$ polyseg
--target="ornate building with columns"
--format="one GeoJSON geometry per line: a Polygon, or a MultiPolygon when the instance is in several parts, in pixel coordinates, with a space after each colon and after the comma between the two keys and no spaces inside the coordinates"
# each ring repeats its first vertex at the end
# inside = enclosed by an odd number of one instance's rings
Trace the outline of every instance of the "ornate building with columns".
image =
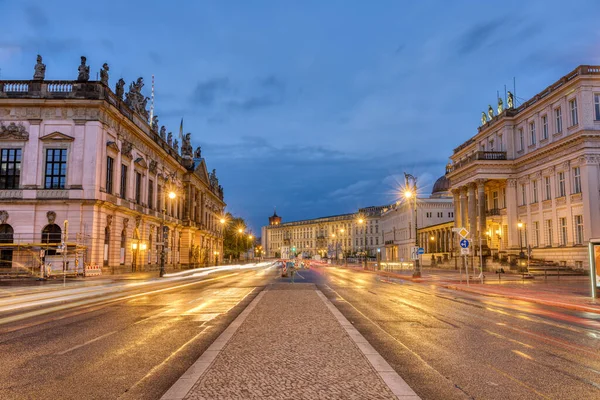
{"type": "Polygon", "coordinates": [[[209,173],[200,149],[192,150],[190,134],[183,135],[181,145],[163,125],[159,130],[157,115],[150,115],[146,109],[147,98],[141,93],[144,79],[140,78],[130,84],[128,93],[121,78],[112,91],[108,85],[108,65],[104,65],[100,73],[100,81],[89,81],[89,69],[83,56],[77,80],[45,81],[45,67],[39,55],[33,80],[0,81],[0,149],[2,161],[0,172],[0,257],[4,268],[36,269],[40,262],[48,262],[65,243],[69,253],[79,253],[83,262],[101,266],[105,273],[157,269],[164,243],[167,267],[179,268],[207,265],[218,251],[222,256],[223,236],[219,220],[224,210],[223,190],[218,181],[215,170],[209,173]],[[46,250],[41,260],[39,249],[46,250]]]}
{"type": "Polygon", "coordinates": [[[382,261],[395,262],[411,262],[411,248],[416,245],[415,234],[419,239],[419,246],[424,248],[427,253],[446,253],[451,254],[451,245],[454,236],[451,227],[447,224],[454,219],[453,201],[449,191],[449,181],[443,175],[435,183],[430,197],[417,197],[417,232],[415,232],[415,213],[413,201],[400,201],[384,210],[381,216],[381,220],[384,248],[382,252],[382,261]],[[429,239],[435,234],[435,243],[429,239]]]}
{"type": "Polygon", "coordinates": [[[455,208],[455,225],[469,230],[472,239],[476,242],[482,238],[484,255],[497,255],[501,258],[514,259],[531,247],[531,257],[535,260],[554,262],[577,269],[588,268],[587,244],[590,238],[600,238],[600,66],[579,66],[518,107],[513,107],[511,94],[505,110],[499,102],[499,114],[494,116],[492,110],[479,128],[477,134],[455,149],[445,175],[450,179],[455,208]]]}

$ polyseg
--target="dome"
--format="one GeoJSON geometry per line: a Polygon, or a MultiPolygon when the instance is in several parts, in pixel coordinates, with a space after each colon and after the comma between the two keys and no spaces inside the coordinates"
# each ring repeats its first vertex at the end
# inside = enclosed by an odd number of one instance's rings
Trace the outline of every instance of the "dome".
{"type": "Polygon", "coordinates": [[[432,196],[439,195],[447,194],[448,191],[449,193],[450,187],[450,180],[445,177],[447,176],[443,175],[436,181],[433,187],[432,194],[432,196]]]}

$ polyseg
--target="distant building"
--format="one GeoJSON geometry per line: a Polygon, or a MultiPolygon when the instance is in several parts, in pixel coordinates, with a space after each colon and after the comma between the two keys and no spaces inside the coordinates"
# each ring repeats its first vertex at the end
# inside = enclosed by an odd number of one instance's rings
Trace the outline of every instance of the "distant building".
{"type": "Polygon", "coordinates": [[[579,66],[518,107],[503,109],[501,113],[484,122],[475,136],[454,149],[447,172],[454,198],[456,225],[465,227],[474,241],[483,240],[483,255],[514,260],[530,246],[532,258],[575,268],[588,268],[587,242],[592,238],[600,238],[600,66],[579,66]]]}
{"type": "Polygon", "coordinates": [[[192,151],[189,134],[184,136],[180,151],[176,140],[163,127],[159,130],[157,117],[149,124],[145,98],[140,92],[143,82],[141,78],[131,84],[127,94],[124,89],[124,81],[120,80],[114,92],[108,86],[108,67],[101,71],[101,81],[89,81],[89,70],[83,57],[78,80],[44,81],[45,67],[38,56],[35,80],[0,81],[0,217],[1,267],[24,271],[37,271],[41,262],[54,262],[65,241],[70,259],[74,256],[83,263],[97,264],[107,272],[157,269],[163,242],[166,247],[166,265],[179,268],[212,263],[215,252],[222,254],[223,237],[219,219],[225,207],[223,192],[214,171],[209,174],[199,149],[192,151]],[[163,208],[166,212],[164,235],[159,229],[163,221],[163,208]],[[172,190],[176,196],[173,200],[166,195],[172,190]]]}
{"type": "Polygon", "coordinates": [[[288,258],[295,254],[302,254],[308,257],[319,256],[325,258],[343,258],[344,253],[348,257],[362,255],[366,250],[369,257],[375,257],[382,244],[379,223],[380,214],[386,206],[377,206],[358,209],[358,213],[344,214],[299,221],[285,222],[275,213],[269,220],[269,225],[262,227],[261,233],[263,249],[267,257],[277,257],[288,258]]]}
{"type": "MultiPolygon", "coordinates": [[[[454,219],[453,201],[449,189],[449,181],[443,175],[435,183],[431,195],[427,197],[418,197],[416,214],[419,243],[419,247],[423,247],[426,253],[451,253],[452,245],[454,238],[451,223],[454,219]]],[[[403,200],[383,210],[380,218],[384,245],[382,252],[381,260],[391,262],[411,262],[411,249],[415,244],[415,213],[413,201],[403,200]]]]}

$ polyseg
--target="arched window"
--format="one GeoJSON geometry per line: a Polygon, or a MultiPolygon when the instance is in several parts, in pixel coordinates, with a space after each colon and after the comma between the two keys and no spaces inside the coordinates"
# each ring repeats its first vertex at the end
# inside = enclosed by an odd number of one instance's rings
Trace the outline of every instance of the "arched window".
{"type": "Polygon", "coordinates": [[[149,234],[148,245],[147,250],[148,264],[151,264],[152,263],[153,243],[153,233],[154,227],[151,226],[149,230],[149,234]]]}
{"type": "MultiPolygon", "coordinates": [[[[0,247],[0,268],[12,268],[13,248],[0,247]]],[[[14,231],[11,225],[7,224],[2,224],[0,227],[0,243],[4,244],[13,243],[13,235],[14,231]]]]}
{"type": "Polygon", "coordinates": [[[105,230],[104,247],[103,264],[104,266],[108,266],[109,262],[109,251],[110,245],[109,247],[110,241],[110,228],[106,226],[105,230]]]}
{"type": "Polygon", "coordinates": [[[123,265],[125,264],[125,251],[127,238],[126,235],[126,229],[123,229],[122,234],[121,232],[120,252],[120,264],[123,265]]]}
{"type": "MultiPolygon", "coordinates": [[[[62,239],[62,231],[60,227],[56,224],[50,224],[46,225],[42,231],[42,243],[49,244],[60,244],[62,239]]],[[[46,255],[56,255],[56,246],[52,246],[47,248],[46,255]]]]}

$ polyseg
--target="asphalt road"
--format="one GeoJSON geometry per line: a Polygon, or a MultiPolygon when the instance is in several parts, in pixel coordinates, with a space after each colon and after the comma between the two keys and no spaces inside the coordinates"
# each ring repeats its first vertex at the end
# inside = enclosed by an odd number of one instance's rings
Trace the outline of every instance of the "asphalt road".
{"type": "Polygon", "coordinates": [[[298,282],[314,282],[375,348],[423,399],[600,399],[600,315],[559,309],[513,300],[473,295],[421,284],[386,278],[358,270],[325,267],[300,272],[301,279],[296,278],[298,282]]]}
{"type": "MultiPolygon", "coordinates": [[[[27,309],[9,310],[11,304],[18,304],[18,297],[5,299],[9,304],[0,316],[0,399],[158,399],[179,378],[266,284],[279,277],[276,269],[228,271],[201,278],[189,278],[171,282],[156,283],[104,295],[98,294],[91,299],[67,298],[63,301],[47,304],[35,299],[27,309]]],[[[57,291],[37,296],[58,296],[57,291]]]]}

